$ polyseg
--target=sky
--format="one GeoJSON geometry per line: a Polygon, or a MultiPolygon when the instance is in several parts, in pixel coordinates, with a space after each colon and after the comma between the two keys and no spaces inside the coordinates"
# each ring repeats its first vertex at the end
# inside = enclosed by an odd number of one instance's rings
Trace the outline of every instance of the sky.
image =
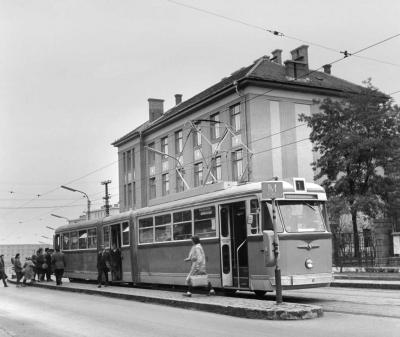
{"type": "MultiPolygon", "coordinates": [[[[61,184],[86,192],[91,200],[93,210],[103,206],[104,187],[102,181],[111,180],[109,187],[112,205],[118,203],[118,174],[117,149],[110,144],[148,119],[148,97],[164,99],[164,110],[174,107],[174,94],[182,94],[184,101],[237,70],[276,49],[283,49],[283,60],[290,59],[290,51],[303,44],[309,45],[309,61],[311,70],[344,57],[339,51],[354,53],[367,47],[372,47],[333,64],[331,74],[357,84],[369,78],[376,87],[388,94],[400,91],[400,36],[381,42],[400,33],[398,18],[400,4],[399,0],[338,0],[334,1],[210,0],[149,0],[145,1],[123,0],[0,0],[0,244],[49,243],[53,234],[51,229],[65,224],[67,220],[50,216],[54,214],[76,220],[87,208],[82,194],[61,189],[61,184]],[[268,30],[284,34],[272,35],[268,30]]],[[[400,100],[400,93],[395,93],[392,98],[400,100]]]]}

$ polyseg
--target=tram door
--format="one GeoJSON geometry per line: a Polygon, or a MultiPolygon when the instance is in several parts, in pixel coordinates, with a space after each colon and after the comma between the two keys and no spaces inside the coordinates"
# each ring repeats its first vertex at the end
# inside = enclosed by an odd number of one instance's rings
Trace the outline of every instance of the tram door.
{"type": "Polygon", "coordinates": [[[111,262],[114,266],[114,271],[111,273],[112,281],[118,281],[122,279],[122,275],[121,246],[121,226],[122,225],[118,224],[116,225],[112,225],[111,228],[111,253],[110,251],[111,258],[111,262]]]}
{"type": "Polygon", "coordinates": [[[247,288],[249,275],[248,268],[247,235],[246,212],[246,206],[245,201],[228,204],[220,205],[220,218],[221,228],[220,241],[221,245],[222,279],[223,286],[231,286],[239,288],[247,288]]]}

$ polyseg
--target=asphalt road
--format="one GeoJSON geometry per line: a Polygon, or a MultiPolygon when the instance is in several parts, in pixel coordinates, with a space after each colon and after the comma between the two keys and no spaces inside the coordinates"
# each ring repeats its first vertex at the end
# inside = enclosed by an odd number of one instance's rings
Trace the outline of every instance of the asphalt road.
{"type": "MultiPolygon", "coordinates": [[[[399,336],[400,326],[400,319],[381,316],[357,314],[358,315],[327,312],[322,318],[302,321],[271,321],[244,319],[202,312],[97,296],[73,293],[67,293],[31,287],[17,288],[12,285],[8,288],[0,288],[0,336],[36,337],[93,336],[179,336],[210,336],[214,337],[225,336],[264,336],[294,336],[298,337],[323,336],[350,336],[354,337],[381,336],[390,337],[399,336]]],[[[298,293],[294,298],[298,300],[304,295],[298,293]]],[[[390,302],[389,293],[386,301],[390,302]]],[[[360,307],[366,303],[359,303],[360,307]]]]}

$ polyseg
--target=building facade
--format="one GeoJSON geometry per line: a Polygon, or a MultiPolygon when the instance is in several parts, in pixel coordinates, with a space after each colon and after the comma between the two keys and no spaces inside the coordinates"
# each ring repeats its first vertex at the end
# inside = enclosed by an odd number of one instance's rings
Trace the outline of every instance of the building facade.
{"type": "Polygon", "coordinates": [[[177,193],[190,189],[198,189],[205,185],[220,181],[236,181],[240,182],[268,180],[276,176],[280,178],[301,177],[313,182],[313,172],[310,164],[316,159],[309,137],[310,130],[298,119],[301,114],[309,115],[319,110],[318,101],[327,97],[338,98],[347,92],[360,92],[360,87],[331,75],[331,69],[329,65],[324,66],[324,72],[310,71],[308,64],[308,46],[303,45],[291,52],[291,59],[282,63],[282,50],[274,50],[271,57],[263,56],[250,65],[242,68],[186,101],[182,101],[182,95],[175,95],[176,105],[164,113],[163,100],[149,98],[149,120],[112,144],[118,148],[119,164],[119,193],[121,211],[148,206],[170,198],[177,193]]]}

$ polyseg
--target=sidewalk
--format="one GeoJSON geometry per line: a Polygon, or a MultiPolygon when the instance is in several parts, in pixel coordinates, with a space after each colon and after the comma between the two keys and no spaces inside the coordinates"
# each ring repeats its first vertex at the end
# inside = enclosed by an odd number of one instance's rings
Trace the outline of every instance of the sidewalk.
{"type": "Polygon", "coordinates": [[[330,284],[333,287],[352,287],[361,288],[384,289],[400,290],[400,268],[396,267],[385,268],[385,267],[356,268],[343,268],[343,272],[335,271],[334,269],[334,282],[330,284]]]}
{"type": "MultiPolygon", "coordinates": [[[[301,320],[321,317],[323,314],[322,308],[318,306],[293,303],[284,303],[277,305],[275,301],[255,300],[235,297],[221,296],[208,296],[204,294],[194,294],[190,298],[182,296],[182,292],[163,290],[147,289],[124,286],[113,286],[98,288],[96,284],[90,283],[65,283],[61,286],[56,286],[54,282],[43,282],[39,283],[34,283],[28,286],[50,289],[57,291],[61,291],[74,292],[137,301],[165,305],[182,308],[204,311],[245,318],[271,320],[301,320]]],[[[14,279],[10,282],[14,283],[14,279]]]]}

